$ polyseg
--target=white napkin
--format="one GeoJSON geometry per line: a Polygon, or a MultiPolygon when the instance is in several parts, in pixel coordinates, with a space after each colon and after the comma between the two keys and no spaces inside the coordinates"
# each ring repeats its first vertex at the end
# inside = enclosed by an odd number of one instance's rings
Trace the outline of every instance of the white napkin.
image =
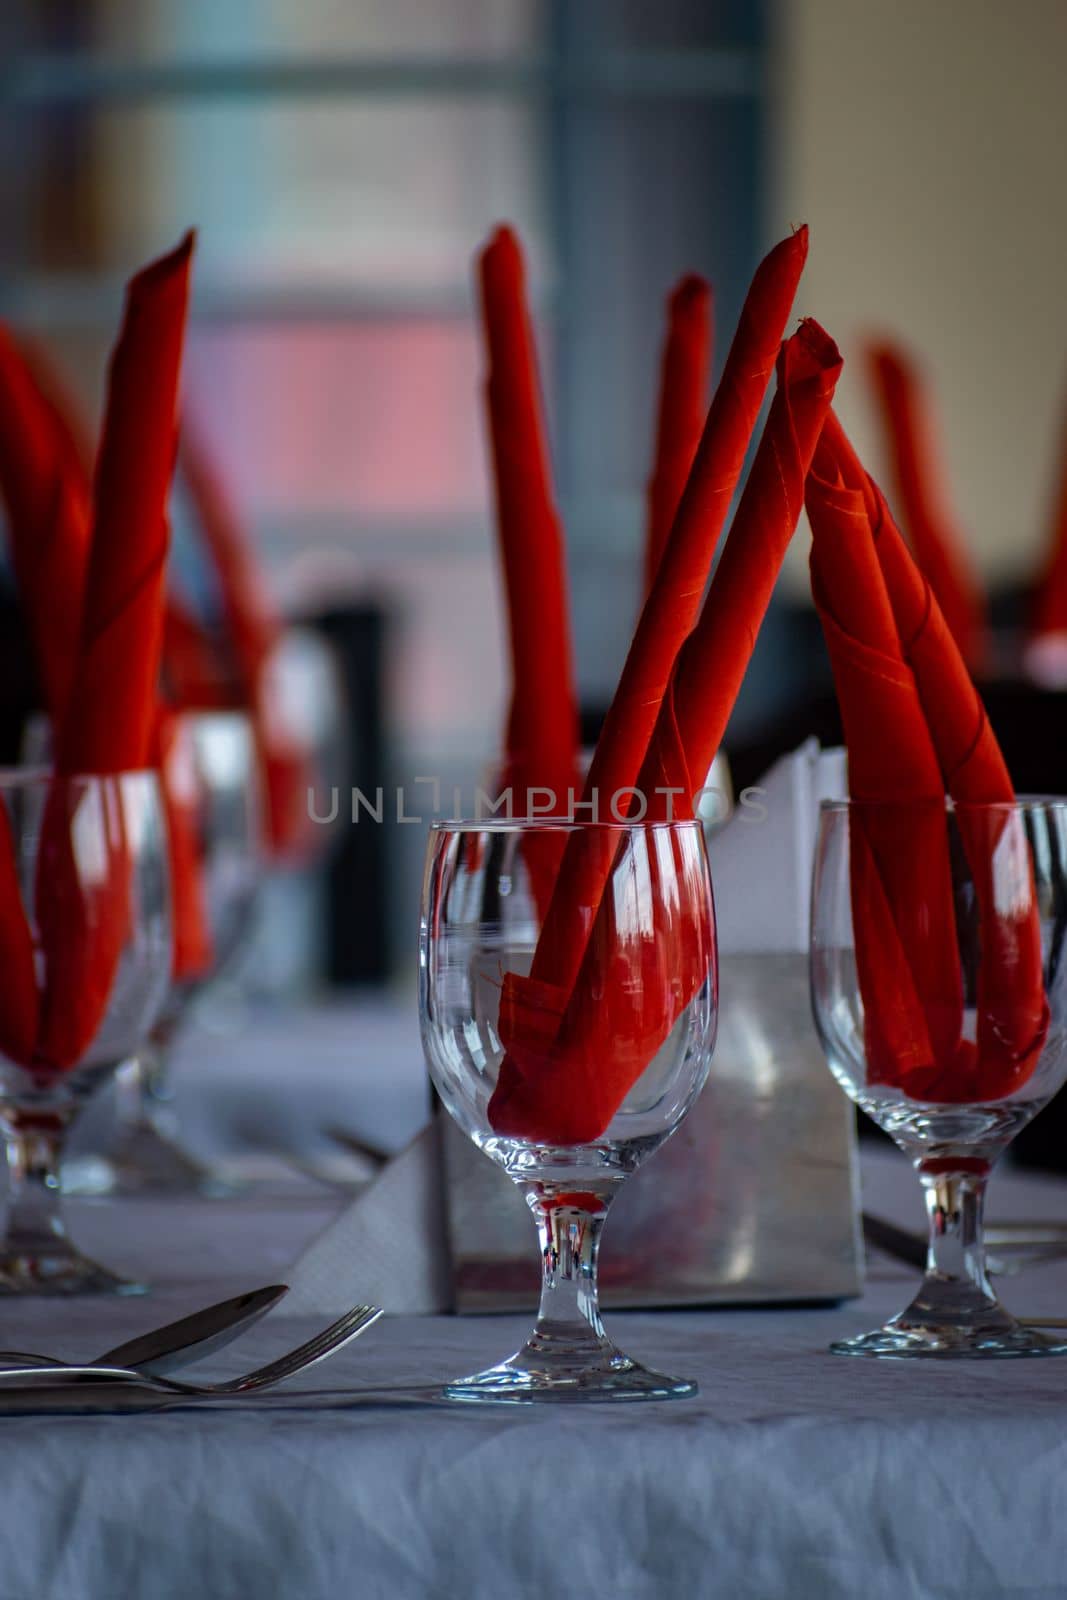
{"type": "Polygon", "coordinates": [[[820,801],[847,796],[845,749],[821,750],[816,739],[809,739],[797,750],[779,759],[757,785],[743,791],[728,822],[709,840],[708,851],[714,891],[719,954],[808,951],[809,898],[820,801]]]}
{"type": "Polygon", "coordinates": [[[428,1314],[451,1309],[452,1301],[444,1208],[444,1190],[438,1125],[435,1119],[383,1168],[380,1174],[318,1237],[291,1271],[285,1314],[339,1314],[355,1303],[373,1303],[392,1313],[428,1314]]]}

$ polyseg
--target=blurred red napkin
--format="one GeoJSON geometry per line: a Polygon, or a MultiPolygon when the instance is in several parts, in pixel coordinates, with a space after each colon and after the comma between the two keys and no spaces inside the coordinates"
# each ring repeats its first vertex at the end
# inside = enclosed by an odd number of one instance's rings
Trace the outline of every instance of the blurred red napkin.
{"type": "Polygon", "coordinates": [[[89,539],[89,482],[55,411],[38,386],[26,357],[7,331],[0,326],[0,489],[7,508],[12,563],[44,702],[54,722],[64,714],[75,670],[89,539]]]}
{"type": "Polygon", "coordinates": [[[681,649],[639,785],[650,796],[664,781],[671,762],[658,754],[672,743],[679,743],[687,764],[690,796],[704,783],[723,738],[804,499],[805,480],[843,364],[835,342],[813,319],[804,319],[797,333],[783,344],[779,355],[777,389],[753,466],[697,624],[681,649]]]}
{"type": "Polygon", "coordinates": [[[710,285],[698,275],[688,275],[678,284],[668,299],[668,326],[662,354],[654,465],[647,492],[647,518],[643,593],[649,593],[679,505],[703,429],[712,356],[712,295],[710,285]]]}
{"type": "Polygon", "coordinates": [[[194,427],[187,412],[183,419],[180,456],[182,475],[196,511],[198,525],[219,580],[226,642],[232,652],[240,700],[251,716],[264,780],[267,842],[274,854],[290,858],[309,846],[313,833],[305,796],[312,781],[308,748],[297,730],[287,725],[271,671],[283,629],[255,553],[205,440],[194,427]]]}
{"type": "Polygon", "coordinates": [[[1025,839],[1010,840],[1018,819],[966,808],[1014,800],[1012,784],[981,702],[934,595],[906,549],[880,491],[864,471],[835,417],[830,416],[809,481],[809,509],[813,531],[813,585],[831,652],[849,752],[850,790],[854,799],[930,802],[912,821],[893,809],[857,811],[852,830],[854,924],[873,1081],[897,1083],[917,1097],[954,1101],[1003,1096],[1030,1076],[1047,1029],[1036,905],[998,906],[994,879],[995,852],[1010,846],[1025,858],[1025,839]],[[975,881],[983,956],[979,974],[977,1045],[961,1039],[962,994],[944,807],[945,790],[957,802],[960,833],[975,881]],[[829,596],[848,611],[845,643],[829,596]]]}
{"type": "MultiPolygon", "coordinates": [[[[735,490],[806,255],[807,234],[805,228],[772,250],[755,275],[674,524],[593,758],[582,799],[597,803],[602,821],[627,818],[681,645],[694,625],[716,544],[735,490]]],[[[495,1131],[565,1143],[580,1142],[603,1131],[603,1106],[620,1104],[633,1081],[634,1059],[585,1063],[585,1072],[566,1069],[557,1083],[556,1039],[576,985],[615,859],[618,840],[610,829],[577,831],[570,836],[528,978],[511,973],[505,976],[499,1019],[500,1036],[508,1052],[489,1109],[495,1131]],[[588,1073],[594,1070],[606,1076],[593,1089],[588,1073]]],[[[686,789],[689,777],[681,758],[668,783],[686,789]]],[[[659,1001],[653,990],[645,1002],[655,1010],[659,1001]]],[[[685,816],[684,798],[675,815],[685,816]]]]}
{"type": "Polygon", "coordinates": [[[919,565],[929,582],[959,649],[970,667],[979,671],[987,661],[989,644],[985,597],[967,554],[965,541],[952,511],[934,427],[933,410],[922,376],[905,351],[887,339],[871,345],[868,352],[869,369],[882,416],[894,480],[902,517],[919,565]]]}
{"type": "Polygon", "coordinates": [[[239,700],[234,682],[215,640],[192,610],[171,586],[166,597],[162,659],[164,691],[172,704],[189,711],[230,710],[239,700]]]}
{"type": "MultiPolygon", "coordinates": [[[[67,710],[56,731],[56,772],[59,779],[79,774],[111,775],[150,767],[156,713],[168,531],[165,507],[175,454],[177,396],[193,238],[190,233],[175,251],[136,274],[128,287],[123,326],[111,359],[105,415],[94,484],[92,541],[86,578],[76,671],[67,710]]],[[[128,861],[118,790],[103,796],[109,816],[107,856],[94,878],[77,868],[72,837],[72,791],[57,784],[46,810],[37,879],[37,907],[46,971],[37,1065],[57,1071],[73,1066],[89,1047],[104,1015],[128,928],[128,861]]]]}
{"type": "MultiPolygon", "coordinates": [[[[527,815],[538,809],[565,812],[569,790],[577,782],[578,718],[572,659],[564,548],[551,479],[535,344],[526,299],[524,263],[517,237],[509,227],[500,227],[483,250],[478,263],[488,374],[485,392],[496,495],[496,520],[506,595],[511,661],[511,700],[506,733],[506,768],[500,788],[512,788],[514,814],[527,815]],[[556,798],[548,807],[544,790],[556,798]]],[[[534,889],[546,904],[552,880],[540,875],[534,889]]]]}

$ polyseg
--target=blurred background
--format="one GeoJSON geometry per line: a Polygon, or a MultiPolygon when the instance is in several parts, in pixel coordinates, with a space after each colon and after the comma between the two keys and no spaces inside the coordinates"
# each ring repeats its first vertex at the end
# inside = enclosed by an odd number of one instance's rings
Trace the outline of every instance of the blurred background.
{"type": "MultiPolygon", "coordinates": [[[[467,787],[498,747],[507,687],[472,283],[472,254],[498,219],[515,222],[528,252],[558,484],[567,533],[579,683],[591,727],[611,694],[635,620],[665,292],[687,269],[707,274],[716,293],[717,370],[757,257],[793,223],[809,222],[813,246],[796,310],[818,316],[849,354],[869,332],[896,334],[921,356],[936,394],[947,466],[961,524],[1003,622],[1012,624],[1045,547],[1067,372],[1067,234],[1060,168],[1067,139],[1067,9],[1060,0],[881,0],[435,0],[6,0],[0,11],[0,317],[43,338],[93,416],[128,274],[194,224],[200,230],[185,385],[188,411],[210,441],[286,613],[321,630],[338,656],[349,701],[351,779],[366,791],[404,789],[410,816],[429,813],[425,775],[467,787]]],[[[292,916],[273,920],[278,965],[296,983],[386,984],[407,979],[424,828],[396,822],[347,829],[316,881],[283,884],[292,916]]],[[[806,596],[806,538],[798,535],[729,734],[743,780],[778,746],[799,743],[828,677],[806,596]]],[[[884,463],[870,395],[855,362],[840,391],[842,417],[876,473],[884,463]]],[[[187,588],[210,606],[210,578],[197,565],[179,482],[174,495],[175,556],[187,588]]]]}

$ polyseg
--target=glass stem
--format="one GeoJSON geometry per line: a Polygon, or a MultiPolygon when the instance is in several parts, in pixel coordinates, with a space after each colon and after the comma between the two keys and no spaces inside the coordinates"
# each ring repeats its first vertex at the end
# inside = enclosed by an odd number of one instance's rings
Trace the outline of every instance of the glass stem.
{"type": "Polygon", "coordinates": [[[9,1190],[5,1250],[8,1255],[50,1255],[69,1243],[60,1208],[60,1159],[71,1116],[69,1111],[35,1111],[29,1114],[10,1109],[3,1128],[9,1179],[9,1190]]]}
{"type": "Polygon", "coordinates": [[[117,1076],[118,1104],[118,1122],[120,1130],[135,1133],[149,1125],[161,1132],[168,1131],[172,1115],[167,1087],[163,1052],[153,1041],[146,1041],[139,1054],[123,1064],[117,1076]]]}
{"type": "Polygon", "coordinates": [[[961,1320],[997,1306],[997,1299],[987,1277],[983,1232],[983,1209],[989,1168],[976,1166],[974,1170],[940,1170],[941,1162],[919,1163],[919,1174],[923,1187],[929,1226],[929,1238],[926,1270],[919,1300],[938,1316],[961,1320]]]}
{"type": "Polygon", "coordinates": [[[537,1226],[542,1262],[541,1296],[536,1324],[527,1348],[558,1354],[579,1355],[610,1348],[599,1315],[597,1281],[598,1252],[604,1221],[614,1193],[614,1185],[602,1192],[566,1191],[561,1184],[530,1182],[522,1186],[537,1226]]]}

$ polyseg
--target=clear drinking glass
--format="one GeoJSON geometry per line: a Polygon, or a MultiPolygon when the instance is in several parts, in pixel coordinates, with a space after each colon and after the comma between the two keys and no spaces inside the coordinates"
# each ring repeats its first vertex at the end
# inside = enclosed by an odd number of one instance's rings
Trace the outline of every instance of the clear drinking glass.
{"type": "Polygon", "coordinates": [[[163,1005],[171,963],[170,906],[164,822],[158,776],[153,772],[62,778],[38,768],[0,771],[0,938],[4,968],[0,1007],[0,1118],[10,1176],[6,1228],[0,1247],[0,1293],[134,1292],[138,1289],[80,1254],[67,1234],[59,1208],[59,1165],[65,1137],[90,1093],[142,1044],[163,1005]]]}
{"type": "Polygon", "coordinates": [[[1000,1304],[986,1274],[982,1223],[984,1192],[993,1165],[1015,1134],[1045,1105],[1067,1077],[1067,802],[1025,799],[1000,805],[823,803],[815,860],[811,928],[811,985],[815,1022],[832,1072],[846,1093],[890,1135],[912,1162],[922,1185],[930,1224],[926,1274],[912,1303],[880,1329],[831,1346],[836,1353],[883,1356],[1019,1356],[1063,1353],[1067,1343],[1019,1323],[1000,1304]]]}
{"type": "Polygon", "coordinates": [[[202,1194],[217,1199],[236,1192],[237,1185],[217,1173],[184,1147],[173,1107],[168,1066],[170,1050],[196,999],[234,959],[250,930],[261,874],[259,777],[250,718],[239,712],[194,712],[181,715],[178,737],[187,741],[185,756],[190,760],[198,807],[201,881],[212,952],[212,969],[196,977],[171,981],[160,1016],[140,1052],[120,1069],[115,1139],[105,1162],[95,1162],[88,1185],[94,1193],[202,1194]]]}
{"type": "Polygon", "coordinates": [[[597,1304],[597,1256],[604,1219],[621,1183],[675,1130],[703,1087],[714,1042],[716,1003],[715,913],[700,822],[603,824],[521,820],[486,824],[435,824],[431,830],[424,884],[420,953],[420,1011],[423,1043],[431,1076],[447,1110],[478,1147],[502,1167],[522,1191],[536,1223],[542,1260],[541,1302],[534,1332],[518,1352],[498,1366],[447,1386],[452,1399],[517,1401],[670,1398],[694,1394],[696,1384],[648,1370],[620,1352],[604,1333],[597,1304]],[[603,896],[577,894],[568,936],[580,931],[584,952],[577,981],[562,999],[528,977],[553,880],[595,858],[603,863],[603,896]]]}

